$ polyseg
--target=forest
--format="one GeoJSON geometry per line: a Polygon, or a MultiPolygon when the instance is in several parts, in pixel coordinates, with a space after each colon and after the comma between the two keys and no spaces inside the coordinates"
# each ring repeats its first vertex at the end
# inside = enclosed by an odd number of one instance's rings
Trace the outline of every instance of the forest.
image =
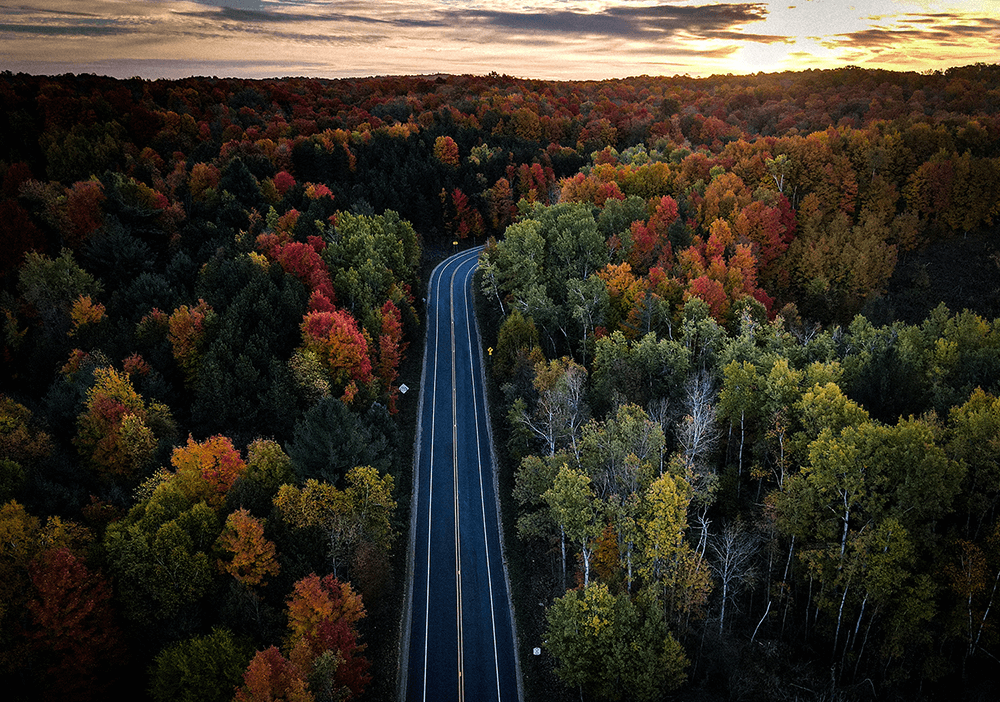
{"type": "Polygon", "coordinates": [[[919,74],[855,68],[758,75],[552,83],[499,75],[257,80],[194,78],[176,81],[0,73],[0,345],[0,680],[13,699],[278,700],[395,699],[417,400],[399,385],[418,386],[425,280],[434,263],[460,247],[486,243],[475,288],[487,357],[505,529],[526,699],[744,700],[994,699],[1000,639],[1000,229],[1000,65],[977,65],[919,74]]]}

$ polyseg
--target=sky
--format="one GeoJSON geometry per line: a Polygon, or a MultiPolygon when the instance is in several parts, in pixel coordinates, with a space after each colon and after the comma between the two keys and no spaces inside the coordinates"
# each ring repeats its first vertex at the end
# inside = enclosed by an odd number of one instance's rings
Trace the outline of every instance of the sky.
{"type": "Polygon", "coordinates": [[[0,70],[41,74],[88,73],[117,77],[172,78],[207,76],[255,78],[305,76],[337,78],[382,75],[505,73],[517,77],[569,80],[585,80],[647,75],[750,73],[847,66],[924,71],[981,62],[996,63],[1000,54],[1000,0],[785,0],[781,2],[706,2],[702,0],[541,0],[465,2],[454,0],[379,1],[329,0],[0,0],[0,70]]]}

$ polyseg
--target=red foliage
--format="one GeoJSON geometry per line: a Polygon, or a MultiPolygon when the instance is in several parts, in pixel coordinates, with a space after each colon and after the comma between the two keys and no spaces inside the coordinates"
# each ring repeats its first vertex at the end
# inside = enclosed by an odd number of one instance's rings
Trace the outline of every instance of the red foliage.
{"type": "MultiPolygon", "coordinates": [[[[328,269],[321,256],[325,244],[320,237],[310,236],[307,243],[289,241],[283,242],[276,234],[261,234],[257,240],[258,247],[264,249],[268,256],[279,263],[285,271],[302,281],[311,291],[309,309],[313,311],[326,312],[332,311],[336,296],[328,269]]],[[[299,213],[293,211],[296,219],[299,213]]]]}
{"type": "Polygon", "coordinates": [[[295,185],[295,180],[293,176],[286,171],[281,171],[274,176],[273,181],[276,189],[281,196],[284,197],[288,190],[295,185]]]}
{"type": "Polygon", "coordinates": [[[31,648],[42,660],[47,672],[43,684],[46,690],[45,698],[67,700],[102,699],[109,680],[108,670],[122,663],[121,632],[114,621],[111,603],[111,589],[99,572],[93,573],[66,547],[41,552],[28,567],[34,593],[27,606],[31,616],[27,633],[31,648]]]}
{"type": "Polygon", "coordinates": [[[729,308],[729,301],[721,282],[703,275],[690,282],[685,298],[697,297],[708,303],[712,316],[717,320],[723,320],[729,308]]]}
{"type": "Polygon", "coordinates": [[[315,352],[331,374],[335,383],[343,387],[352,381],[367,383],[372,379],[372,369],[367,341],[360,331],[356,321],[350,314],[342,310],[335,310],[327,312],[314,311],[305,315],[301,328],[305,347],[315,352]]]}
{"type": "Polygon", "coordinates": [[[335,689],[346,687],[353,697],[361,694],[371,678],[367,673],[370,663],[361,655],[366,645],[358,643],[356,624],[366,613],[360,596],[346,582],[342,583],[331,575],[321,578],[313,574],[297,582],[288,601],[289,638],[290,657],[293,663],[307,670],[315,660],[326,651],[336,651],[342,659],[334,675],[333,685],[335,689]]]}
{"type": "Polygon", "coordinates": [[[398,375],[399,364],[402,360],[404,351],[408,344],[403,341],[403,331],[400,312],[391,300],[387,300],[380,309],[382,324],[381,333],[379,337],[379,359],[377,374],[384,383],[389,396],[389,409],[392,414],[396,412],[395,402],[397,397],[398,388],[393,385],[398,375]]]}
{"type": "Polygon", "coordinates": [[[309,691],[302,670],[284,658],[276,647],[272,646],[266,650],[258,651],[249,664],[243,678],[243,685],[236,690],[235,702],[312,702],[313,697],[309,691]]]}
{"type": "Polygon", "coordinates": [[[230,439],[224,436],[216,435],[202,442],[195,442],[190,435],[186,446],[174,448],[171,458],[171,464],[176,468],[178,477],[188,493],[193,497],[203,499],[211,506],[216,507],[222,504],[226,493],[246,469],[246,464],[230,439]]]}
{"type": "Polygon", "coordinates": [[[468,197],[457,187],[451,194],[451,198],[454,211],[454,215],[450,226],[452,230],[459,238],[464,239],[471,235],[475,237],[484,233],[484,221],[479,211],[470,205],[468,197]]]}
{"type": "Polygon", "coordinates": [[[67,192],[66,206],[68,218],[69,228],[65,235],[68,244],[73,248],[77,248],[85,242],[93,232],[103,224],[103,214],[101,206],[105,198],[101,184],[96,181],[82,181],[74,184],[67,192]]]}
{"type": "Polygon", "coordinates": [[[676,202],[671,196],[663,196],[657,204],[653,215],[646,224],[634,222],[631,229],[633,245],[629,255],[629,261],[634,271],[641,275],[655,265],[667,268],[671,267],[673,262],[672,249],[669,238],[669,228],[678,218],[678,207],[676,202]]]}

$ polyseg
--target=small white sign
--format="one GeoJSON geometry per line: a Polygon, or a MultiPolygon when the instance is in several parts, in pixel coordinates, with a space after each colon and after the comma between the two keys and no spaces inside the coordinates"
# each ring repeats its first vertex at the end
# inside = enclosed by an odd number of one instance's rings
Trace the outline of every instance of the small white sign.
{"type": "Polygon", "coordinates": [[[540,647],[535,647],[533,650],[533,654],[536,656],[540,656],[542,651],[540,647]]]}
{"type": "Polygon", "coordinates": [[[407,385],[406,384],[402,384],[399,386],[399,390],[401,394],[406,394],[409,389],[407,385]]]}

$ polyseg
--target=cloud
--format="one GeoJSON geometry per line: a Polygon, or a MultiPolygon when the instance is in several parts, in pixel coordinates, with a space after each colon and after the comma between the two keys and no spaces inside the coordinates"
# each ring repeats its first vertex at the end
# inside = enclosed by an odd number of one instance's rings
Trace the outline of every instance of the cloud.
{"type": "Polygon", "coordinates": [[[89,36],[93,37],[122,35],[136,31],[136,29],[110,20],[91,20],[69,24],[20,24],[0,23],[0,33],[25,34],[44,36],[89,36]]]}
{"type": "Polygon", "coordinates": [[[615,5],[598,12],[583,12],[570,10],[522,12],[491,10],[462,10],[446,13],[460,21],[466,21],[502,31],[513,31],[532,34],[553,34],[565,36],[599,36],[624,39],[659,39],[671,34],[683,33],[711,38],[716,34],[725,33],[745,24],[764,20],[767,16],[766,4],[762,3],[742,3],[693,6],[658,5],[654,6],[615,5]]]}
{"type": "Polygon", "coordinates": [[[840,65],[847,61],[917,69],[986,59],[1000,42],[1000,20],[981,10],[974,16],[955,0],[927,0],[917,11],[909,0],[827,0],[823,4],[692,0],[454,0],[149,0],[88,0],[82,13],[79,0],[13,0],[18,6],[0,6],[0,70],[59,61],[58,73],[80,66],[111,66],[117,76],[157,70],[180,76],[184,64],[194,72],[254,76],[290,74],[337,75],[499,71],[542,78],[601,78],[631,75],[647,71],[703,73],[840,65]],[[172,63],[158,57],[176,57],[172,63]]]}
{"type": "MultiPolygon", "coordinates": [[[[964,46],[972,48],[971,44],[978,43],[1000,33],[1000,19],[989,17],[972,17],[951,13],[935,13],[927,15],[906,14],[891,24],[853,32],[834,35],[829,37],[814,37],[823,45],[829,48],[848,48],[854,50],[870,49],[875,50],[901,50],[908,46],[919,46],[924,49],[930,46],[964,46]]],[[[993,38],[994,46],[1000,42],[1000,36],[993,38]]]]}

